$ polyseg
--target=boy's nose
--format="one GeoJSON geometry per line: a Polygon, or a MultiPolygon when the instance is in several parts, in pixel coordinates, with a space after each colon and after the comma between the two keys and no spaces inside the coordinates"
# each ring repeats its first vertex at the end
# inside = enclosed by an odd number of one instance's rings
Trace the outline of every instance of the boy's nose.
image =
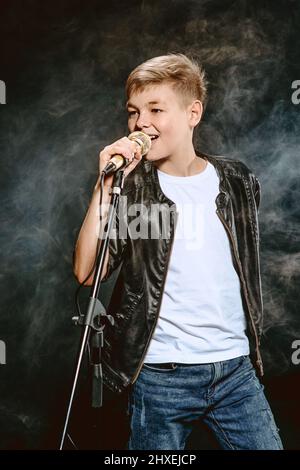
{"type": "Polygon", "coordinates": [[[140,131],[141,129],[142,131],[143,127],[149,127],[151,125],[149,117],[148,117],[144,114],[140,114],[136,122],[136,125],[140,131]]]}

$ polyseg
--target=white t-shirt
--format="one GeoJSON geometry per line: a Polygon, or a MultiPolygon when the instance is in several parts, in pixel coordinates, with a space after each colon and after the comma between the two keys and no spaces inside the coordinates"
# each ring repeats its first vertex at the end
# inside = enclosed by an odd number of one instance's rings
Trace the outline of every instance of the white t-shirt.
{"type": "Polygon", "coordinates": [[[226,230],[216,212],[216,198],[219,193],[219,178],[213,165],[209,162],[202,173],[186,177],[173,176],[158,170],[159,183],[164,194],[175,203],[179,214],[175,234],[158,321],[144,361],[150,363],[168,362],[191,363],[205,363],[221,361],[244,355],[249,354],[249,342],[245,333],[246,319],[242,304],[240,279],[233,265],[229,239],[226,230]]]}

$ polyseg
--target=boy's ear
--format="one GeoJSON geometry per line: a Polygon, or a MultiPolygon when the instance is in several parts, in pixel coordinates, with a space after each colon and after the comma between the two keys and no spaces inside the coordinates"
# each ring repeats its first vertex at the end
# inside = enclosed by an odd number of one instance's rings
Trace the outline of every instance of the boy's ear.
{"type": "Polygon", "coordinates": [[[189,107],[188,113],[190,124],[192,127],[196,127],[197,125],[200,121],[202,116],[203,110],[203,106],[201,102],[202,101],[196,100],[194,101],[193,101],[189,107]]]}

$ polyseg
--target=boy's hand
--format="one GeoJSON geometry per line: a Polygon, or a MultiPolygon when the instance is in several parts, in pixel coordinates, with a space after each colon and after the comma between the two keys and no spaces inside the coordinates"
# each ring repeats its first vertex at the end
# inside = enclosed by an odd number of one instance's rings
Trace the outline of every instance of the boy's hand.
{"type": "MultiPolygon", "coordinates": [[[[127,165],[124,170],[124,175],[125,177],[135,168],[142,158],[141,151],[141,147],[135,142],[131,140],[126,137],[124,137],[103,148],[99,155],[99,170],[100,174],[101,174],[106,165],[111,159],[115,155],[121,155],[128,160],[127,165]]],[[[114,174],[107,176],[105,176],[104,183],[105,186],[112,186],[114,174]]]]}

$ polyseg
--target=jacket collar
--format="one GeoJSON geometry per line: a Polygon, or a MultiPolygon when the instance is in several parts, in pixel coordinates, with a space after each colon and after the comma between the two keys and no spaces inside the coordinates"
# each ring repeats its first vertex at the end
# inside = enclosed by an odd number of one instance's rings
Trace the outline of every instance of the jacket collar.
{"type": "MultiPolygon", "coordinates": [[[[216,200],[217,207],[221,210],[226,206],[228,201],[229,195],[228,195],[224,165],[220,157],[204,153],[196,149],[196,155],[208,161],[215,167],[217,174],[219,178],[219,193],[216,200]]],[[[160,186],[157,170],[156,166],[151,162],[144,160],[144,170],[150,178],[154,184],[156,198],[162,203],[166,203],[171,206],[175,203],[168,198],[163,192],[160,186]]]]}

